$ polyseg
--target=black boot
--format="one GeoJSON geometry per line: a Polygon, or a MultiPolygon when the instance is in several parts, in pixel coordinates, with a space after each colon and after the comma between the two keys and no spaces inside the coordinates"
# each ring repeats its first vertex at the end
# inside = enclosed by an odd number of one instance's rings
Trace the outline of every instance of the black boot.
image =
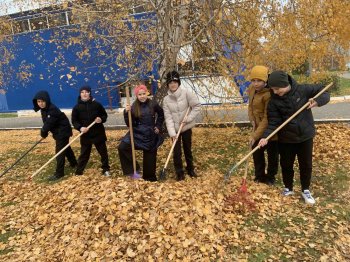
{"type": "Polygon", "coordinates": [[[48,181],[54,181],[58,180],[64,176],[64,175],[53,174],[53,175],[48,178],[48,181]]]}
{"type": "Polygon", "coordinates": [[[268,185],[273,186],[275,184],[275,180],[276,180],[274,175],[267,175],[266,178],[265,183],[268,185]]]}
{"type": "Polygon", "coordinates": [[[254,182],[259,183],[265,183],[265,177],[261,176],[257,176],[254,178],[254,182]]]}
{"type": "Polygon", "coordinates": [[[183,171],[178,173],[177,174],[177,181],[180,181],[185,180],[185,175],[183,171]]]}
{"type": "Polygon", "coordinates": [[[197,175],[194,170],[189,170],[191,171],[188,171],[189,176],[192,178],[197,178],[197,175]]]}

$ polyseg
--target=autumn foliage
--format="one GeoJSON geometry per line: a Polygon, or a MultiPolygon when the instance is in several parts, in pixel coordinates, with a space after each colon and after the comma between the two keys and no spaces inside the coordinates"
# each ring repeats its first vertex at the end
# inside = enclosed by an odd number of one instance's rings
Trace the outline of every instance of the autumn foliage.
{"type": "MultiPolygon", "coordinates": [[[[233,128],[198,128],[194,130],[193,146],[199,178],[177,182],[169,169],[170,178],[165,183],[138,181],[133,181],[121,176],[120,166],[116,153],[116,147],[125,131],[108,131],[113,178],[105,178],[100,174],[98,155],[93,151],[92,164],[80,178],[69,174],[75,170],[66,169],[68,177],[56,183],[48,183],[46,179],[50,174],[50,168],[35,180],[31,182],[26,179],[52,155],[54,150],[54,141],[50,138],[36,148],[23,162],[1,179],[0,204],[0,236],[11,234],[7,241],[0,242],[0,260],[5,261],[211,261],[215,260],[230,261],[266,260],[271,261],[289,260],[310,261],[345,261],[349,259],[350,242],[349,219],[349,179],[348,174],[350,159],[348,144],[343,142],[350,139],[349,125],[318,125],[315,143],[313,181],[312,189],[317,202],[314,207],[307,207],[301,200],[299,194],[286,198],[281,197],[280,192],[282,185],[280,181],[273,187],[252,182],[252,162],[247,183],[248,191],[246,198],[255,206],[249,209],[240,199],[231,199],[240,189],[243,171],[239,169],[226,184],[223,177],[228,168],[243,157],[249,134],[248,130],[233,128]]],[[[1,131],[0,144],[1,171],[8,166],[38,138],[37,131],[1,131]]],[[[170,145],[168,141],[160,148],[158,169],[164,162],[170,145]]],[[[300,189],[298,176],[296,176],[296,193],[300,189]]],[[[78,142],[74,147],[74,151],[79,152],[78,142]]]]}

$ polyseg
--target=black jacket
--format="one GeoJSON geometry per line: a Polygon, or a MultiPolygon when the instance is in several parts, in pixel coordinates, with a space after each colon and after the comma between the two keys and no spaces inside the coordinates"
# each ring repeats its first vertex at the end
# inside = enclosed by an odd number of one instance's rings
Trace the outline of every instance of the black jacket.
{"type": "MultiPolygon", "coordinates": [[[[134,104],[131,109],[132,115],[132,122],[135,148],[141,150],[154,151],[162,144],[164,140],[162,136],[154,132],[154,128],[156,127],[161,130],[164,120],[164,112],[162,108],[154,101],[147,99],[145,102],[140,104],[141,113],[141,117],[139,118],[134,117],[133,110],[134,112],[134,104]]],[[[128,132],[122,139],[123,142],[130,144],[130,132],[128,132]]],[[[124,119],[127,126],[129,126],[129,121],[128,114],[124,109],[124,119]]]]}
{"type": "Polygon", "coordinates": [[[39,91],[33,99],[33,104],[34,108],[33,108],[36,112],[41,110],[41,114],[42,118],[44,124],[41,130],[42,137],[47,137],[49,132],[53,133],[53,138],[56,140],[72,136],[72,129],[69,121],[66,115],[58,108],[53,104],[51,102],[48,92],[44,91],[39,91]],[[38,99],[42,100],[46,102],[46,107],[42,109],[38,106],[37,101],[38,99]]]}
{"type": "Polygon", "coordinates": [[[107,119],[107,115],[106,111],[102,105],[91,97],[88,101],[82,101],[79,96],[78,100],[78,104],[73,108],[72,113],[72,123],[75,129],[79,131],[83,127],[87,127],[98,117],[102,118],[102,123],[97,123],[92,126],[89,131],[81,136],[81,144],[96,144],[107,141],[107,139],[103,123],[105,123],[107,119]]]}
{"type": "MultiPolygon", "coordinates": [[[[310,98],[314,97],[318,93],[323,89],[324,85],[312,84],[298,84],[290,75],[288,77],[291,88],[289,92],[281,97],[275,94],[272,94],[268,107],[268,126],[263,135],[263,139],[268,136],[285,121],[308,102],[310,98]]],[[[284,127],[278,132],[278,141],[284,143],[300,143],[312,138],[315,136],[315,130],[314,121],[311,109],[306,109],[301,112],[284,127]]],[[[325,92],[316,99],[315,100],[318,104],[318,106],[322,106],[328,103],[330,99],[329,93],[325,92]]]]}

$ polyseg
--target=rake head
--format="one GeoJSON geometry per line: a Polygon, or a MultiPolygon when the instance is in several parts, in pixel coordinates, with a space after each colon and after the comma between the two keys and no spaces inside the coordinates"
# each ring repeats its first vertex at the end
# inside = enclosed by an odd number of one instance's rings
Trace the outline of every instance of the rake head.
{"type": "Polygon", "coordinates": [[[225,200],[225,206],[226,206],[228,210],[235,212],[242,212],[242,213],[256,210],[256,206],[254,201],[252,200],[247,192],[237,191],[237,192],[233,194],[226,197],[225,200]]]}
{"type": "Polygon", "coordinates": [[[160,172],[159,175],[159,180],[162,181],[166,180],[166,171],[164,167],[160,172]]]}
{"type": "Polygon", "coordinates": [[[224,177],[224,181],[227,182],[228,182],[229,179],[232,174],[237,168],[238,167],[237,164],[231,168],[226,174],[224,177]]]}
{"type": "Polygon", "coordinates": [[[248,192],[247,189],[246,178],[244,178],[243,177],[241,186],[239,190],[241,193],[247,193],[248,192]]]}
{"type": "Polygon", "coordinates": [[[142,176],[136,172],[134,172],[134,174],[130,176],[130,178],[136,180],[142,178],[142,176]]]}

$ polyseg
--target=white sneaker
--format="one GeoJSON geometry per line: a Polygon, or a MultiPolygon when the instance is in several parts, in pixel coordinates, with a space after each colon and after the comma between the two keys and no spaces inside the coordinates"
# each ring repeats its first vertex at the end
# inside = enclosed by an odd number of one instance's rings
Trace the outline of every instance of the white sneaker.
{"type": "Polygon", "coordinates": [[[111,176],[109,171],[105,171],[103,174],[103,176],[108,177],[110,177],[111,176]]]}
{"type": "Polygon", "coordinates": [[[284,188],[282,192],[282,195],[285,196],[289,196],[294,194],[294,192],[289,190],[288,188],[284,188]]]}
{"type": "Polygon", "coordinates": [[[310,204],[311,205],[315,204],[315,200],[312,196],[310,191],[309,190],[305,190],[302,192],[302,196],[304,199],[306,204],[310,204]]]}

